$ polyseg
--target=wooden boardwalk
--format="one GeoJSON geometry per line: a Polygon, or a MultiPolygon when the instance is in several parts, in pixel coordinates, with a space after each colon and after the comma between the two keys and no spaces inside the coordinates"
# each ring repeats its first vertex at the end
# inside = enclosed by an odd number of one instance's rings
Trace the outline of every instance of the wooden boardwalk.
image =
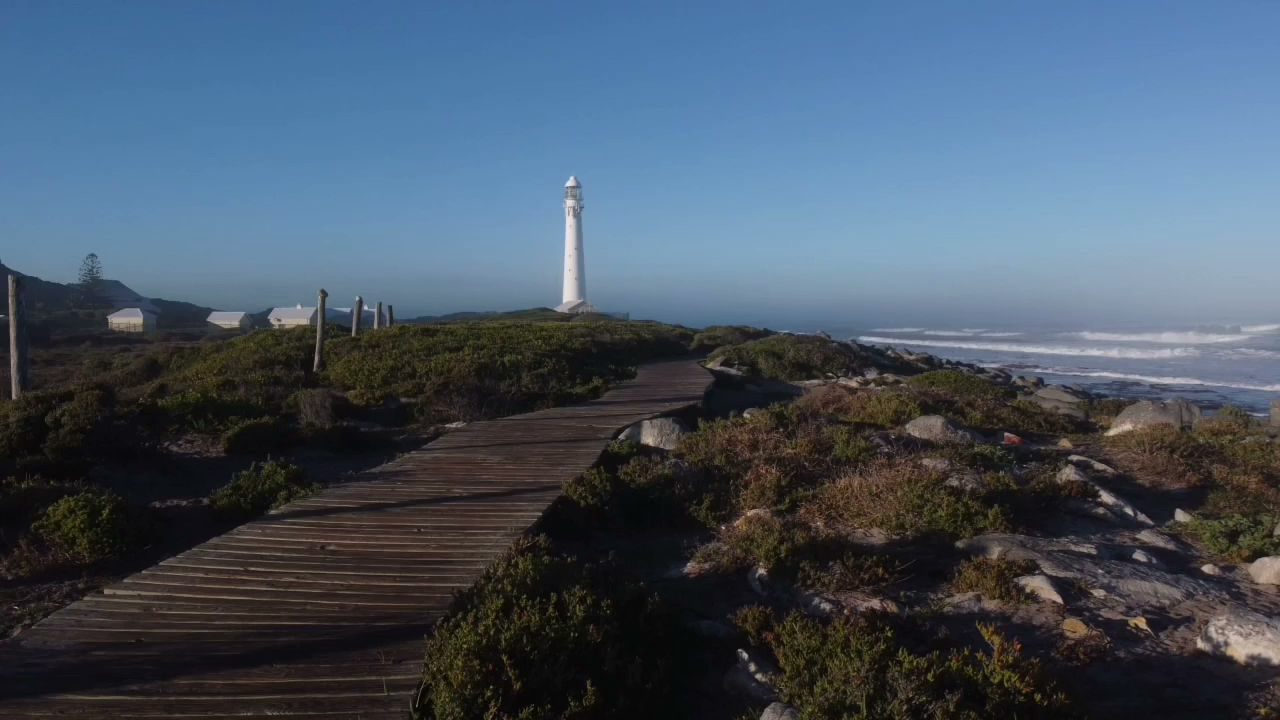
{"type": "Polygon", "coordinates": [[[481,570],[533,524],[560,493],[562,483],[591,465],[617,430],[636,421],[700,402],[711,376],[691,360],[647,365],[631,380],[591,402],[468,425],[365,475],[366,480],[333,487],[208,541],[65,608],[0,647],[0,718],[237,718],[268,715],[331,720],[407,719],[412,695],[420,677],[424,634],[449,606],[453,592],[474,582],[481,570]]]}

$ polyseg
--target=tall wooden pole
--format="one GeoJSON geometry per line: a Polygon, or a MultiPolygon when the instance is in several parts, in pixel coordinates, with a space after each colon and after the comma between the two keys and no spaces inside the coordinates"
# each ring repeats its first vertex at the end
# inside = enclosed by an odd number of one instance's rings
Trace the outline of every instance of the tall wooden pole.
{"type": "Polygon", "coordinates": [[[383,326],[383,304],[380,300],[376,305],[376,309],[374,321],[374,329],[381,329],[383,326]]]}
{"type": "Polygon", "coordinates": [[[352,337],[356,337],[359,333],[364,305],[362,297],[357,296],[355,300],[355,305],[352,310],[352,320],[351,333],[352,337]]]}
{"type": "Polygon", "coordinates": [[[388,304],[387,309],[387,318],[388,322],[387,323],[388,327],[394,326],[395,320],[393,305],[388,304]]]}
{"type": "Polygon", "coordinates": [[[315,348],[313,371],[318,373],[324,369],[324,361],[323,354],[325,334],[326,312],[326,300],[328,295],[327,291],[321,288],[318,295],[315,348]]]}
{"type": "Polygon", "coordinates": [[[15,400],[22,396],[29,388],[28,350],[25,323],[25,311],[22,292],[22,283],[17,275],[11,274],[8,279],[8,300],[9,322],[11,396],[15,400]]]}

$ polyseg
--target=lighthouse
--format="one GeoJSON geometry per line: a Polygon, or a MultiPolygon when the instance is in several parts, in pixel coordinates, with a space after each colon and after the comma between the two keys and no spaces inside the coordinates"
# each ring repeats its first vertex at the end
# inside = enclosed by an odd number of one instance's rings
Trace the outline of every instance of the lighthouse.
{"type": "Polygon", "coordinates": [[[565,246],[562,303],[556,307],[557,312],[570,313],[581,313],[596,312],[595,308],[586,302],[586,286],[582,223],[582,186],[576,176],[571,176],[564,187],[565,232],[565,246]]]}

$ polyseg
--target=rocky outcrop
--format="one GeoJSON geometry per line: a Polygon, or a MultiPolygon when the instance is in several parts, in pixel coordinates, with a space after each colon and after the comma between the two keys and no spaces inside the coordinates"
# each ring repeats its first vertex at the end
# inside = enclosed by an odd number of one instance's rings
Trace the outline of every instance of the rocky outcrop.
{"type": "Polygon", "coordinates": [[[1235,609],[1213,618],[1205,627],[1197,640],[1197,649],[1212,654],[1227,657],[1245,665],[1280,665],[1280,622],[1249,610],[1235,609]]]}
{"type": "Polygon", "coordinates": [[[926,415],[914,419],[906,424],[904,430],[909,436],[935,443],[944,444],[963,444],[980,442],[982,438],[977,433],[962,427],[943,416],[935,415],[926,415]]]}
{"type": "Polygon", "coordinates": [[[1097,598],[1131,612],[1167,608],[1194,598],[1199,600],[1226,599],[1221,589],[1207,581],[1168,571],[1158,566],[1136,562],[1124,556],[1123,549],[1109,548],[1065,538],[1043,538],[1010,534],[989,534],[958,541],[957,547],[978,556],[1035,562],[1042,573],[1052,578],[1069,580],[1086,588],[1097,598]]]}
{"type": "Polygon", "coordinates": [[[1271,585],[1280,585],[1280,556],[1268,556],[1255,559],[1248,567],[1248,574],[1255,583],[1271,585]]]}
{"type": "Polygon", "coordinates": [[[1016,578],[1015,582],[1027,592],[1042,600],[1062,605],[1066,603],[1048,576],[1041,574],[1035,574],[1016,578]]]}
{"type": "Polygon", "coordinates": [[[670,451],[677,447],[682,437],[690,432],[689,428],[680,420],[676,418],[664,417],[644,420],[627,427],[619,436],[619,440],[634,442],[641,445],[670,451]]]}
{"type": "Polygon", "coordinates": [[[1200,407],[1181,399],[1174,399],[1166,401],[1143,400],[1128,406],[1116,417],[1106,435],[1112,436],[1138,429],[1160,425],[1168,425],[1182,429],[1189,429],[1199,422],[1201,415],[1200,407]]]}
{"type": "Polygon", "coordinates": [[[1130,503],[1097,483],[1076,465],[1067,465],[1059,473],[1056,478],[1059,483],[1082,483],[1094,489],[1097,494],[1096,499],[1091,500],[1079,498],[1070,506],[1083,514],[1103,520],[1120,524],[1140,525],[1146,527],[1154,527],[1153,521],[1130,503]]]}
{"type": "Polygon", "coordinates": [[[1037,389],[1028,399],[1035,404],[1045,409],[1063,414],[1083,420],[1087,418],[1087,413],[1082,404],[1089,399],[1088,394],[1070,387],[1057,385],[1050,385],[1037,389]]]}

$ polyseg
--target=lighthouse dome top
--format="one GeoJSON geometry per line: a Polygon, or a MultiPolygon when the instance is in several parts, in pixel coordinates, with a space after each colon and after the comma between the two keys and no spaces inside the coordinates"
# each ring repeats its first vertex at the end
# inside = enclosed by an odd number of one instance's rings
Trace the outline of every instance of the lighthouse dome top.
{"type": "Polygon", "coordinates": [[[575,176],[571,176],[568,180],[565,185],[566,188],[580,188],[581,184],[579,180],[575,176]]]}

